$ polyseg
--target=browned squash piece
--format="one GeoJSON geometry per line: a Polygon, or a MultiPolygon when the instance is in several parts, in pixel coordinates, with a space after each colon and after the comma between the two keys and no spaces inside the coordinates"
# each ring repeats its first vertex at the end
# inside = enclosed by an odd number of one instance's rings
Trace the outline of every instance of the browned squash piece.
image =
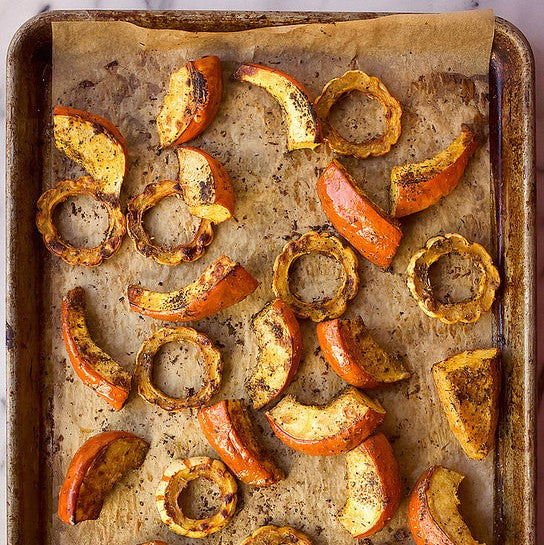
{"type": "Polygon", "coordinates": [[[267,525],[259,528],[256,530],[241,543],[241,545],[312,545],[312,543],[308,537],[303,533],[289,526],[280,527],[271,525],[267,525]]]}
{"type": "Polygon", "coordinates": [[[423,210],[436,203],[454,190],[462,176],[470,158],[476,149],[478,144],[474,132],[466,125],[462,125],[461,131],[457,138],[445,149],[430,159],[416,163],[411,163],[394,167],[391,172],[391,215],[395,217],[402,217],[423,210]]]}
{"type": "Polygon", "coordinates": [[[302,339],[298,322],[292,310],[280,299],[276,299],[264,307],[254,318],[252,324],[257,337],[258,353],[257,362],[251,375],[246,382],[245,386],[255,409],[260,409],[275,399],[288,385],[296,373],[299,365],[302,352],[302,339]]]}
{"type": "Polygon", "coordinates": [[[234,478],[221,461],[205,457],[192,457],[173,462],[165,471],[159,483],[156,494],[156,505],[162,520],[172,532],[191,538],[203,538],[220,530],[230,521],[235,512],[237,501],[237,484],[234,478]],[[180,499],[190,481],[203,478],[213,482],[218,486],[221,499],[221,505],[217,513],[210,517],[203,519],[193,519],[186,516],[180,506],[180,499]]]}
{"type": "Polygon", "coordinates": [[[127,472],[140,466],[143,462],[149,448],[149,444],[131,433],[120,431],[110,431],[95,435],[85,442],[75,454],[70,464],[63,484],[59,494],[58,515],[60,519],[69,524],[74,525],[82,521],[98,519],[104,500],[107,495],[115,485],[127,472]]]}
{"type": "Polygon", "coordinates": [[[284,113],[288,131],[288,151],[304,148],[314,149],[321,141],[321,130],[319,120],[316,114],[308,91],[292,77],[276,69],[261,65],[248,63],[241,65],[233,75],[235,79],[256,85],[264,89],[273,96],[280,105],[284,113]]]}
{"type": "Polygon", "coordinates": [[[493,448],[498,417],[498,400],[500,387],[499,350],[495,348],[462,352],[434,365],[432,369],[433,378],[445,413],[447,417],[450,428],[468,457],[477,460],[484,459],[493,448]]]}
{"type": "Polygon", "coordinates": [[[428,469],[418,480],[411,493],[409,502],[408,517],[411,533],[417,545],[483,545],[473,538],[470,531],[458,510],[459,500],[457,494],[457,490],[464,477],[459,473],[440,466],[435,466],[428,469]]]}

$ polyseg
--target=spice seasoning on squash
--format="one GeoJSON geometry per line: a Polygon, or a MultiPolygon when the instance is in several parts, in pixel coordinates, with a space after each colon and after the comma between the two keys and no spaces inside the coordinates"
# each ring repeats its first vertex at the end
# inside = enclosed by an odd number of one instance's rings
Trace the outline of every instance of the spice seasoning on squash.
{"type": "Polygon", "coordinates": [[[391,172],[391,214],[395,217],[402,217],[425,209],[441,200],[455,189],[464,172],[469,160],[475,151],[478,143],[475,135],[468,125],[462,125],[461,132],[453,142],[445,149],[430,159],[417,163],[411,163],[394,167],[391,172]]]}

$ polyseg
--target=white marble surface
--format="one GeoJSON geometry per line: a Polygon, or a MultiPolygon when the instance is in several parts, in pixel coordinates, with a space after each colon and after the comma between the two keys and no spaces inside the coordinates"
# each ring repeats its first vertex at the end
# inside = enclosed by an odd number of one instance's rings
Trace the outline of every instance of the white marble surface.
{"type": "MultiPolygon", "coordinates": [[[[537,98],[544,89],[543,67],[544,63],[544,34],[541,29],[544,18],[544,2],[540,0],[452,0],[448,1],[414,0],[408,3],[401,0],[297,0],[199,0],[199,2],[184,0],[175,1],[163,0],[127,0],[123,1],[85,0],[71,2],[64,0],[0,0],[0,19],[3,30],[0,36],[0,56],[5,59],[10,39],[23,22],[42,11],[65,9],[187,9],[275,10],[326,11],[389,11],[434,12],[473,9],[493,8],[496,14],[511,21],[523,31],[529,40],[535,54],[537,70],[537,98]]],[[[0,426],[0,506],[5,504],[5,427],[0,426]]],[[[5,142],[5,60],[0,68],[0,141],[5,142]]],[[[0,352],[0,422],[5,422],[5,353],[2,348],[0,352]]],[[[544,103],[537,101],[537,142],[544,127],[544,103]]],[[[537,153],[537,162],[539,174],[538,186],[544,181],[544,152],[541,145],[537,153]]],[[[0,507],[0,545],[6,541],[5,509],[0,507]]],[[[543,257],[539,254],[538,263],[539,292],[544,292],[543,269],[543,257]]],[[[5,187],[4,182],[0,186],[0,217],[4,217],[5,187]]],[[[539,519],[544,520],[544,492],[539,497],[539,519]]],[[[539,228],[544,234],[544,215],[540,212],[537,219],[539,228]]],[[[4,153],[0,157],[0,179],[4,181],[4,153]]],[[[537,543],[544,543],[544,524],[539,524],[540,534],[537,543]]],[[[540,469],[539,488],[544,490],[544,469],[540,469]]],[[[544,200],[540,190],[537,197],[540,209],[544,211],[544,200]]],[[[0,238],[5,241],[5,223],[0,222],[0,238]]],[[[540,409],[539,430],[544,428],[544,412],[540,409]]],[[[5,323],[5,309],[2,305],[0,309],[0,323],[5,323]]],[[[4,254],[0,258],[0,273],[4,278],[4,254]]],[[[539,311],[539,323],[544,324],[544,312],[539,311]]],[[[544,460],[544,448],[539,447],[539,458],[544,460]]],[[[544,241],[544,235],[539,238],[539,247],[544,241]]],[[[543,296],[539,300],[539,307],[543,307],[543,296]]],[[[1,289],[5,290],[3,282],[1,289]]]]}

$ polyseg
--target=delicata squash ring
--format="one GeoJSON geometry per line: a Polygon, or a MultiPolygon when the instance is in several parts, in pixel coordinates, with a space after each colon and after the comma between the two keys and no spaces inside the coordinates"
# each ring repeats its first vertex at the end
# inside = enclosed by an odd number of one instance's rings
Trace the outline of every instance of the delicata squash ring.
{"type": "Polygon", "coordinates": [[[358,263],[356,255],[352,249],[343,245],[339,239],[329,234],[310,231],[296,240],[291,241],[286,244],[274,264],[273,287],[275,294],[289,306],[298,317],[310,319],[315,322],[319,322],[327,318],[335,318],[344,313],[348,301],[354,298],[358,291],[359,281],[357,269],[358,263]],[[291,292],[289,284],[289,275],[290,269],[295,260],[304,255],[315,253],[334,258],[342,266],[344,275],[342,283],[336,294],[332,298],[311,302],[306,302],[298,298],[291,292]]]}
{"type": "Polygon", "coordinates": [[[99,265],[106,259],[112,256],[118,249],[126,232],[125,218],[121,210],[119,199],[112,195],[105,197],[100,191],[100,186],[90,176],[83,176],[76,180],[65,180],[58,183],[55,187],[44,192],[40,197],[37,204],[36,225],[43,238],[44,244],[51,253],[58,256],[67,263],[72,265],[95,266],[99,265]],[[109,224],[106,236],[103,242],[97,246],[91,248],[83,247],[75,247],[63,240],[58,233],[53,220],[56,207],[69,198],[81,194],[89,195],[105,207],[108,215],[109,224]]]}
{"type": "Polygon", "coordinates": [[[137,355],[134,375],[140,396],[150,403],[155,404],[168,411],[174,411],[192,407],[199,407],[205,404],[219,388],[221,382],[222,360],[219,350],[215,347],[207,336],[189,327],[180,326],[175,328],[162,328],[158,330],[148,339],[142,345],[137,355]],[[184,398],[174,398],[167,395],[153,384],[153,364],[156,353],[165,344],[181,341],[188,342],[199,348],[203,358],[203,366],[204,372],[202,388],[194,393],[184,398]]]}
{"type": "Polygon", "coordinates": [[[173,247],[164,247],[153,243],[151,237],[146,231],[143,224],[143,218],[146,211],[154,206],[163,198],[173,195],[183,198],[182,190],[178,181],[164,181],[148,184],[142,193],[133,198],[128,205],[127,222],[129,234],[133,240],[137,251],[146,257],[150,257],[159,263],[173,266],[185,262],[193,262],[202,256],[207,246],[211,244],[214,234],[212,221],[205,219],[201,219],[199,226],[193,238],[190,242],[173,247]]]}
{"type": "Polygon", "coordinates": [[[341,154],[354,156],[365,159],[369,156],[380,156],[389,152],[391,148],[399,139],[401,132],[401,121],[402,109],[400,104],[389,92],[385,86],[378,78],[368,75],[362,71],[353,70],[345,73],[342,77],[333,79],[326,84],[321,94],[315,102],[316,111],[323,124],[325,139],[332,150],[341,154]],[[328,118],[335,103],[343,97],[354,91],[358,91],[379,101],[383,105],[386,128],[382,135],[360,142],[351,142],[342,137],[336,129],[328,122],[328,118]]]}
{"type": "Polygon", "coordinates": [[[490,309],[494,300],[496,291],[500,284],[500,277],[498,271],[484,247],[476,243],[470,243],[462,236],[458,234],[446,234],[442,236],[436,236],[427,241],[426,246],[413,255],[407,269],[409,289],[421,308],[428,316],[440,319],[444,323],[451,324],[459,322],[470,323],[477,321],[480,317],[481,313],[490,309]],[[429,276],[430,267],[442,257],[452,253],[456,253],[470,260],[480,273],[479,283],[477,292],[473,298],[467,301],[448,303],[442,303],[434,295],[429,276]]]}
{"type": "Polygon", "coordinates": [[[177,460],[165,470],[156,492],[156,504],[162,520],[175,533],[192,538],[202,538],[218,531],[227,524],[235,513],[237,498],[237,483],[223,463],[218,460],[207,457],[193,457],[182,460],[177,460]],[[198,478],[204,478],[213,482],[218,486],[221,497],[221,505],[217,513],[210,517],[202,519],[191,519],[185,515],[179,505],[179,498],[189,482],[198,478]]]}

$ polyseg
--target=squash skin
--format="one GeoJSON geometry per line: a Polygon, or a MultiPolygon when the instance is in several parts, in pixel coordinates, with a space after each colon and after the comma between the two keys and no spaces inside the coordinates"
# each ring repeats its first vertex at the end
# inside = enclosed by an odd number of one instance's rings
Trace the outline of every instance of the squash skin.
{"type": "Polygon", "coordinates": [[[440,235],[430,238],[424,247],[413,255],[407,268],[407,285],[412,295],[424,313],[447,324],[476,322],[480,318],[482,313],[488,311],[491,307],[495,298],[496,292],[500,285],[500,276],[490,256],[483,246],[477,243],[471,243],[461,235],[450,233],[444,235],[440,235]],[[448,303],[442,303],[434,295],[429,276],[429,268],[442,257],[451,253],[456,253],[471,260],[481,273],[477,296],[467,301],[448,303]]]}
{"type": "Polygon", "coordinates": [[[299,238],[288,242],[277,257],[274,264],[273,289],[276,296],[284,301],[299,318],[308,318],[315,322],[319,322],[327,318],[336,318],[344,313],[348,302],[356,296],[359,288],[358,262],[355,253],[352,249],[346,246],[336,237],[327,233],[321,233],[310,231],[299,238]],[[342,284],[334,296],[321,301],[307,302],[299,298],[292,293],[289,284],[289,272],[291,266],[299,256],[316,253],[334,258],[342,266],[344,275],[342,284]]]}
{"type": "MultiPolygon", "coordinates": [[[[432,486],[434,475],[439,471],[445,470],[451,475],[451,479],[456,479],[458,485],[464,477],[454,472],[438,466],[432,466],[423,473],[414,486],[409,498],[408,515],[408,520],[411,532],[416,545],[467,545],[481,545],[473,539],[466,525],[462,528],[464,541],[460,542],[449,536],[439,523],[438,516],[432,511],[428,495],[432,486]]],[[[455,504],[459,503],[456,494],[452,501],[455,504]]]]}
{"type": "Polygon", "coordinates": [[[223,90],[222,70],[219,58],[215,56],[207,56],[194,61],[190,61],[181,69],[171,74],[169,90],[163,101],[160,112],[157,117],[157,126],[160,142],[162,148],[173,146],[187,142],[199,135],[211,124],[220,106],[223,90]],[[177,80],[183,80],[183,85],[190,87],[183,90],[187,96],[186,101],[183,105],[171,106],[171,103],[175,104],[178,99],[175,88],[177,80]],[[184,112],[180,117],[179,112],[184,112]]]}
{"type": "Polygon", "coordinates": [[[273,462],[272,458],[259,443],[255,431],[242,400],[223,400],[209,407],[201,408],[198,412],[198,419],[202,430],[206,438],[232,472],[244,483],[257,487],[265,487],[270,486],[285,478],[284,472],[273,462]]]}
{"type": "Polygon", "coordinates": [[[401,230],[394,220],[383,211],[356,187],[353,179],[344,167],[337,160],[333,160],[319,178],[317,185],[317,191],[324,211],[339,233],[364,257],[373,263],[383,268],[389,267],[396,253],[403,235],[401,230]]]}
{"type": "Polygon", "coordinates": [[[156,292],[133,285],[129,286],[127,291],[130,309],[143,315],[166,321],[177,322],[195,321],[205,318],[241,301],[255,291],[260,284],[246,269],[226,256],[221,256],[208,267],[196,281],[179,290],[165,293],[156,292]]]}
{"type": "Polygon", "coordinates": [[[312,545],[312,543],[308,537],[303,533],[289,526],[280,527],[271,525],[269,525],[258,528],[239,545],[312,545]]]}
{"type": "Polygon", "coordinates": [[[167,467],[159,483],[156,493],[156,504],[161,518],[171,531],[190,538],[203,538],[220,530],[234,517],[237,501],[237,483],[222,462],[208,457],[192,457],[181,460],[177,460],[167,467]],[[186,516],[179,506],[178,499],[189,482],[198,478],[205,478],[211,480],[218,486],[221,496],[221,505],[217,513],[204,519],[192,519],[186,516]]]}
{"type": "Polygon", "coordinates": [[[91,388],[117,411],[122,408],[128,397],[131,386],[131,375],[93,342],[88,331],[85,316],[85,294],[83,288],[77,286],[62,297],[62,328],[64,343],[74,370],[85,386],[91,388]],[[105,368],[106,373],[100,371],[100,367],[105,368]]]}
{"type": "Polygon", "coordinates": [[[364,159],[370,156],[380,156],[389,152],[391,148],[399,139],[401,132],[401,124],[402,108],[400,104],[389,92],[383,83],[377,77],[369,76],[361,70],[352,70],[347,72],[342,76],[329,81],[316,101],[316,111],[322,121],[325,139],[331,149],[336,152],[345,155],[350,155],[364,159]],[[362,142],[351,142],[342,137],[336,129],[329,124],[328,119],[331,110],[335,103],[343,96],[354,91],[358,91],[379,101],[383,105],[386,127],[385,132],[381,135],[362,142]]]}
{"type": "Polygon", "coordinates": [[[176,150],[180,166],[179,186],[182,190],[182,197],[189,208],[189,212],[193,215],[217,224],[230,219],[234,213],[235,197],[234,191],[229,174],[219,161],[207,153],[200,149],[187,146],[178,146],[176,150]],[[194,171],[188,172],[190,166],[196,162],[200,161],[200,165],[194,171]]]}
{"type": "Polygon", "coordinates": [[[297,372],[301,358],[303,346],[299,323],[292,310],[280,299],[275,299],[264,307],[254,318],[252,322],[252,327],[256,334],[259,352],[256,365],[250,377],[246,380],[245,387],[255,409],[260,409],[277,398],[289,384],[297,372]],[[271,344],[274,348],[275,357],[265,351],[271,344]],[[268,376],[268,381],[263,377],[268,369],[273,371],[273,376],[268,376]],[[279,379],[282,383],[281,387],[275,387],[271,382],[276,383],[279,379]],[[274,361],[264,361],[267,356],[274,361]],[[283,359],[279,355],[283,353],[283,359]]]}
{"type": "Polygon", "coordinates": [[[442,406],[447,418],[450,429],[469,458],[476,460],[483,460],[493,448],[495,440],[495,433],[498,420],[498,407],[500,388],[500,351],[496,348],[462,352],[432,366],[432,374],[442,406]]]}
{"type": "Polygon", "coordinates": [[[189,327],[180,326],[175,328],[162,328],[154,332],[141,346],[136,357],[136,363],[134,371],[134,379],[137,385],[139,395],[150,404],[158,405],[162,409],[166,411],[177,411],[189,408],[200,407],[209,401],[214,394],[219,390],[221,384],[223,364],[221,353],[207,336],[189,327]],[[203,385],[199,390],[185,397],[175,398],[164,393],[153,383],[153,373],[154,359],[159,349],[166,344],[179,341],[190,343],[198,348],[203,358],[203,385]]]}
{"type": "Polygon", "coordinates": [[[327,456],[340,454],[350,451],[358,445],[373,432],[376,427],[382,422],[385,416],[385,410],[378,402],[370,399],[354,388],[350,386],[324,406],[319,407],[302,405],[292,396],[286,396],[273,408],[265,413],[268,421],[277,437],[284,443],[293,449],[308,455],[327,456]],[[322,414],[333,413],[335,405],[343,403],[349,403],[351,408],[356,403],[360,408],[365,407],[369,409],[351,421],[346,416],[345,425],[341,426],[338,432],[321,438],[306,438],[302,435],[297,436],[285,430],[278,416],[286,405],[292,413],[289,419],[294,420],[301,419],[304,412],[308,410],[316,410],[322,414]]]}
{"type": "Polygon", "coordinates": [[[405,370],[401,363],[387,353],[372,337],[360,317],[353,320],[337,319],[319,323],[316,329],[320,347],[324,357],[335,372],[349,384],[364,389],[379,388],[389,383],[405,379],[410,377],[410,373],[405,370]],[[366,362],[369,358],[381,362],[391,371],[391,376],[381,378],[371,373],[367,368],[366,362]]]}
{"type": "MultiPolygon", "coordinates": [[[[120,474],[115,475],[114,468],[105,468],[117,478],[113,483],[108,483],[111,488],[128,470],[141,466],[149,448],[149,444],[132,433],[121,431],[110,431],[97,434],[86,441],[78,450],[71,460],[67,473],[59,494],[58,511],[59,518],[67,524],[74,525],[84,520],[93,520],[98,518],[105,495],[110,489],[101,490],[97,500],[90,506],[86,504],[86,509],[78,509],[78,504],[81,499],[81,491],[85,493],[84,482],[87,475],[95,469],[95,464],[104,465],[101,460],[107,450],[118,441],[125,441],[131,443],[131,450],[125,455],[132,458],[126,460],[128,466],[123,468],[120,474]]],[[[90,494],[98,491],[92,490],[90,494]]]]}
{"type": "Polygon", "coordinates": [[[314,149],[322,142],[321,125],[308,91],[297,81],[291,76],[274,68],[252,63],[247,63],[240,66],[233,75],[234,79],[256,85],[264,89],[272,95],[280,105],[285,115],[288,128],[288,151],[305,148],[314,149]]]}
{"type": "Polygon", "coordinates": [[[394,167],[391,172],[391,213],[393,217],[403,217],[423,210],[437,203],[455,189],[464,173],[466,166],[479,145],[474,132],[466,125],[462,125],[461,132],[453,142],[445,149],[430,159],[417,163],[408,164],[394,167]]]}
{"type": "Polygon", "coordinates": [[[379,483],[380,491],[380,496],[375,498],[376,507],[380,512],[373,525],[364,529],[357,529],[357,508],[350,516],[350,510],[357,505],[357,491],[356,472],[353,476],[354,481],[352,485],[348,484],[348,500],[339,514],[339,521],[356,540],[373,535],[382,530],[387,523],[393,516],[398,508],[402,494],[402,482],[397,461],[394,455],[392,447],[383,433],[376,433],[365,440],[357,447],[346,455],[347,472],[348,476],[357,469],[358,458],[360,453],[367,457],[372,467],[370,471],[379,483]],[[353,496],[349,493],[353,491],[353,496]]]}

